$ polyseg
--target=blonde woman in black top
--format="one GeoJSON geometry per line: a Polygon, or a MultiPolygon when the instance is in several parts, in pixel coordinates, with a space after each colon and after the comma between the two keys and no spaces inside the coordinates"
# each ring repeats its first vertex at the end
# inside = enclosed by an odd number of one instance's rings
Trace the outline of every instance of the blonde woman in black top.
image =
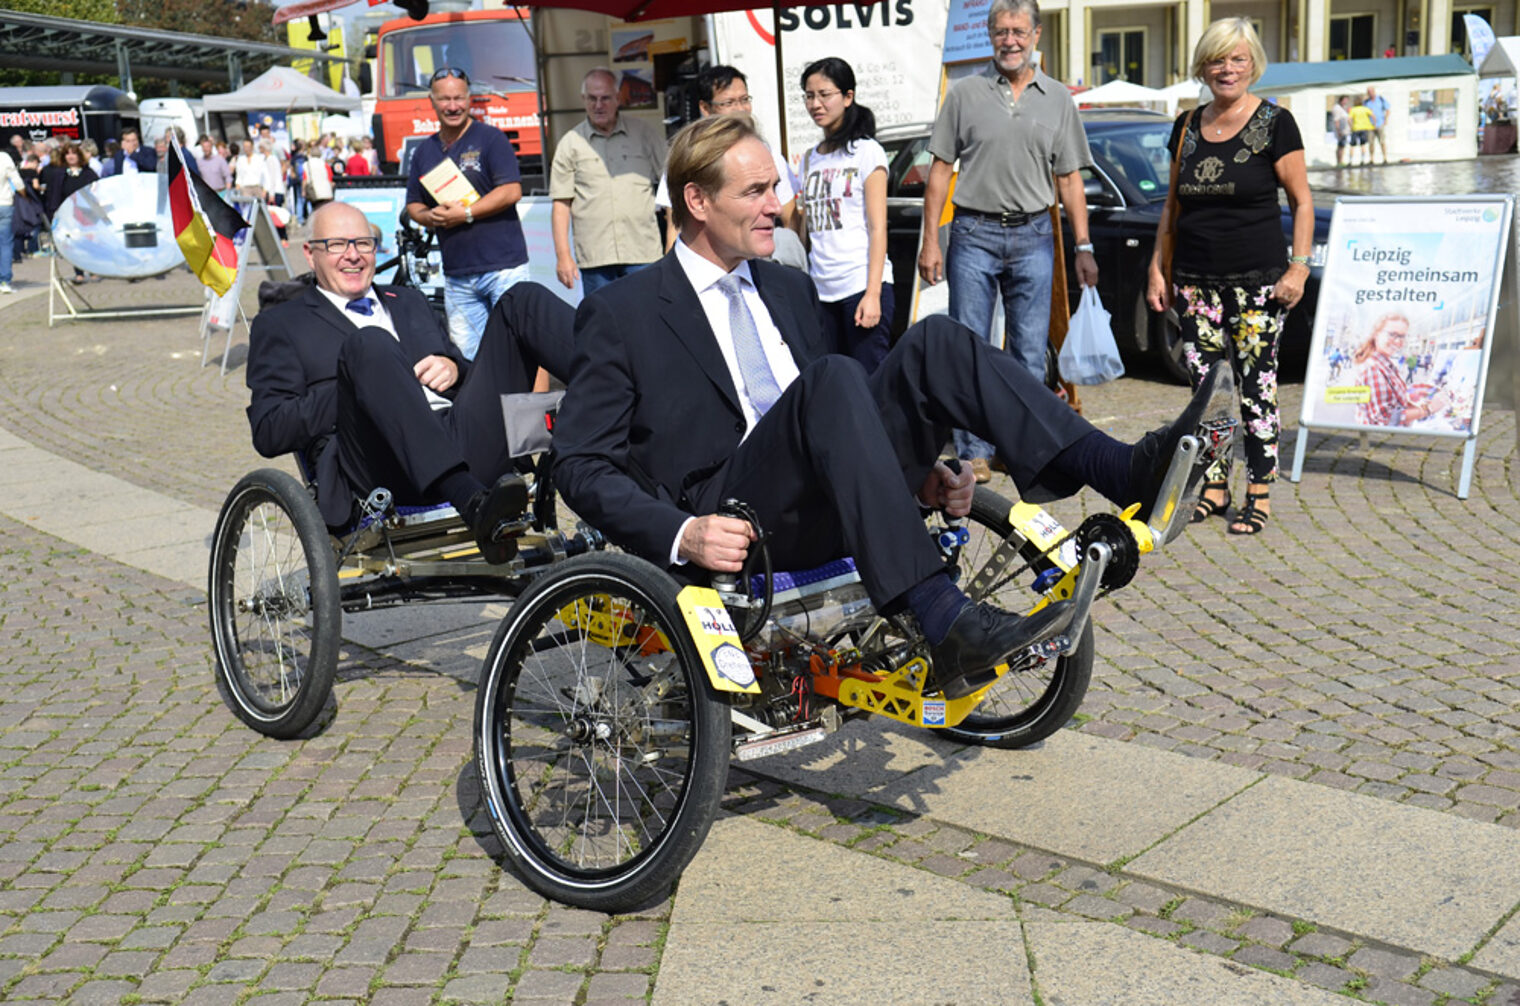
{"type": "MultiPolygon", "coordinates": [[[[1246,503],[1229,526],[1231,534],[1257,534],[1268,524],[1270,483],[1276,480],[1280,423],[1277,400],[1277,351],[1286,313],[1302,298],[1313,237],[1314,218],[1300,134],[1291,114],[1249,93],[1268,65],[1257,34],[1247,19],[1229,17],[1208,27],[1195,50],[1192,71],[1211,91],[1211,101],[1175,122],[1169,147],[1178,157],[1173,285],[1169,289],[1161,269],[1161,239],[1170,227],[1171,201],[1163,214],[1149,276],[1147,299],[1152,310],[1163,312],[1176,296],[1186,360],[1195,387],[1216,360],[1229,358],[1240,390],[1248,484],[1246,503]],[[1278,189],[1284,190],[1294,215],[1291,255],[1282,233],[1278,189]]],[[[1230,505],[1228,458],[1211,467],[1193,521],[1226,515],[1230,505]]]]}

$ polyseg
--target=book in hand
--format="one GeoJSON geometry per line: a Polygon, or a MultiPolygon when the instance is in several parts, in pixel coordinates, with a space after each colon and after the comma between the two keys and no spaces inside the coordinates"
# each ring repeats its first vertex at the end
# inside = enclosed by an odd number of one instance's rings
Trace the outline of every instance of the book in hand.
{"type": "Polygon", "coordinates": [[[451,158],[445,157],[437,166],[422,175],[420,179],[423,186],[439,205],[452,202],[468,207],[480,199],[480,195],[451,158]]]}

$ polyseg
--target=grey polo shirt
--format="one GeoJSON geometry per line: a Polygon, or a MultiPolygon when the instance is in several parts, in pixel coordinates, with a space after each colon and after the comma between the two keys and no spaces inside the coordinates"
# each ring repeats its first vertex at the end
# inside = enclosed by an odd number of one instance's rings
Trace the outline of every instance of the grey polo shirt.
{"type": "Polygon", "coordinates": [[[934,157],[952,164],[961,160],[952,202],[956,207],[987,213],[1042,211],[1056,202],[1050,174],[1064,175],[1092,164],[1090,148],[1070,89],[1040,70],[1015,102],[1009,84],[991,61],[985,71],[957,83],[948,94],[934,126],[928,149],[934,157]]]}

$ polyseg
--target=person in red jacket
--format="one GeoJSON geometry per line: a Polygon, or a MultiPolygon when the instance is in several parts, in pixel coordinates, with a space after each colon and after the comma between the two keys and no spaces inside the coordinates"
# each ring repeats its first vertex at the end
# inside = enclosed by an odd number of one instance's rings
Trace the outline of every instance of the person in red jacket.
{"type": "Polygon", "coordinates": [[[345,172],[349,177],[363,176],[371,174],[369,162],[356,142],[349,148],[351,153],[345,162],[345,172]]]}

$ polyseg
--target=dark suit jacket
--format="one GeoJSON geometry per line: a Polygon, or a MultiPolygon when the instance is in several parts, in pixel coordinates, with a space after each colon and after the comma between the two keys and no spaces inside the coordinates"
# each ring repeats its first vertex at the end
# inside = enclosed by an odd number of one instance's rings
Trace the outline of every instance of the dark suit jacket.
{"type": "MultiPolygon", "coordinates": [[[[679,527],[693,513],[686,508],[685,491],[713,474],[737,449],[746,428],[742,407],[715,335],[673,251],[653,266],[607,286],[583,302],[576,316],[576,362],[554,431],[556,485],[573,511],[616,543],[664,567],[679,527]]],[[[817,294],[805,272],[757,259],[750,264],[756,288],[800,369],[831,351],[821,327],[817,294]]]]}
{"type": "MultiPolygon", "coordinates": [[[[132,157],[141,172],[152,172],[156,170],[157,164],[157,156],[155,150],[150,146],[141,146],[133,152],[132,157]]],[[[127,156],[124,151],[119,150],[110,158],[114,169],[110,174],[117,175],[122,174],[124,158],[127,156]]]]}
{"type": "MultiPolygon", "coordinates": [[[[368,491],[368,487],[350,487],[341,475],[336,436],[338,355],[344,340],[356,327],[313,286],[294,299],[259,313],[251,327],[246,377],[252,400],[247,410],[254,446],[266,458],[299,451],[319,486],[318,501],[324,517],[331,526],[347,523],[353,491],[368,491]]],[[[469,366],[447,335],[422,294],[408,288],[377,286],[409,358],[414,361],[433,354],[448,356],[459,366],[460,380],[444,397],[450,397],[463,381],[469,366]]]]}

